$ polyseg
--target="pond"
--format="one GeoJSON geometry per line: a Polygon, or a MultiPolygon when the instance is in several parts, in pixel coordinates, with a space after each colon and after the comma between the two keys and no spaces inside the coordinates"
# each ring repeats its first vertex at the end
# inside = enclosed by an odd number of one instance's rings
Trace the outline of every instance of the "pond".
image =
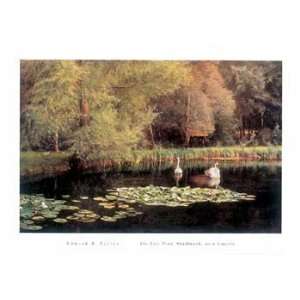
{"type": "Polygon", "coordinates": [[[150,173],[104,174],[84,174],[77,176],[70,174],[53,178],[49,178],[33,182],[22,183],[20,188],[21,194],[21,210],[22,222],[27,218],[21,227],[20,232],[77,233],[281,233],[281,162],[226,162],[220,163],[221,175],[221,182],[209,182],[203,175],[205,169],[209,167],[208,163],[195,162],[183,167],[184,171],[183,177],[176,182],[172,169],[150,173]],[[166,192],[177,201],[153,200],[154,195],[161,195],[166,192]],[[197,201],[197,195],[215,197],[213,201],[197,201]],[[35,203],[36,208],[26,207],[30,201],[35,203]],[[37,205],[44,213],[39,215],[36,210],[37,205]],[[145,201],[139,201],[142,192],[145,201]],[[183,193],[188,195],[188,199],[182,198],[183,193]],[[219,194],[226,195],[220,199],[219,194]],[[131,199],[135,194],[136,200],[131,199]],[[35,232],[31,229],[40,229],[35,232]]]}

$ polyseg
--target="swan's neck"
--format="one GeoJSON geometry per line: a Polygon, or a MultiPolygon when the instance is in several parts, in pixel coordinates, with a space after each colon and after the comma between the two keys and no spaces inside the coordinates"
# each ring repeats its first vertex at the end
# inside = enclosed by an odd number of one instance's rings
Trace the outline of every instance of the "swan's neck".
{"type": "Polygon", "coordinates": [[[180,160],[179,156],[177,159],[177,168],[179,168],[180,160]]]}

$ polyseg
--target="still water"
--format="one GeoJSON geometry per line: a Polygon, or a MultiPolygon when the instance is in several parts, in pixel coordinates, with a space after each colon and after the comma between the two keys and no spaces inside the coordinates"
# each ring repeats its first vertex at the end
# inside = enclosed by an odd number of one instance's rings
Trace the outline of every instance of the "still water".
{"type": "MultiPolygon", "coordinates": [[[[143,214],[127,218],[121,219],[114,223],[98,221],[89,224],[74,222],[70,222],[66,224],[59,224],[49,221],[44,224],[40,232],[105,233],[220,233],[281,233],[281,163],[276,162],[262,163],[245,162],[229,163],[220,163],[221,175],[220,186],[237,192],[251,194],[256,196],[255,201],[248,201],[221,203],[197,203],[184,207],[148,206],[140,204],[139,209],[143,214]]],[[[53,178],[44,179],[39,181],[23,183],[20,188],[22,194],[42,194],[47,198],[62,199],[62,195],[69,194],[71,200],[78,199],[82,196],[88,196],[88,199],[80,200],[77,205],[82,209],[87,209],[101,215],[103,211],[92,198],[96,196],[104,196],[108,189],[119,187],[129,187],[155,185],[164,186],[181,186],[202,187],[209,186],[214,189],[217,184],[210,184],[204,181],[202,174],[209,164],[203,163],[196,164],[185,168],[183,177],[177,184],[173,174],[173,168],[162,172],[147,173],[109,174],[88,174],[76,176],[70,174],[53,178]]],[[[113,210],[107,213],[113,214],[113,210]]]]}

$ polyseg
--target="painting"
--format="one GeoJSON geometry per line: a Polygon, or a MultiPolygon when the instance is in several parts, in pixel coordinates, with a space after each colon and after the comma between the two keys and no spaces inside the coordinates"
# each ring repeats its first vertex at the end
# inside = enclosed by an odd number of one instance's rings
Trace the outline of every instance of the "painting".
{"type": "Polygon", "coordinates": [[[21,233],[195,233],[281,233],[281,199],[282,61],[140,60],[100,60],[20,60],[20,67],[20,229],[21,233]]]}

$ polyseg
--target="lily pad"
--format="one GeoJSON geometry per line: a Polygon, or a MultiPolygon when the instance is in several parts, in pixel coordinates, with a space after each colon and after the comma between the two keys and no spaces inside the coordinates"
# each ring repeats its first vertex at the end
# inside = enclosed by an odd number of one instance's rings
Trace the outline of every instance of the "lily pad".
{"type": "Polygon", "coordinates": [[[106,195],[105,198],[109,200],[116,200],[118,197],[119,196],[113,195],[106,195]]]}
{"type": "Polygon", "coordinates": [[[104,205],[104,208],[107,209],[114,209],[115,207],[115,205],[104,205]]]}
{"type": "Polygon", "coordinates": [[[72,203],[81,203],[81,201],[79,200],[71,200],[72,203]]]}
{"type": "Polygon", "coordinates": [[[80,208],[76,206],[72,206],[64,205],[62,208],[62,210],[67,211],[76,211],[80,209],[80,208]]]}
{"type": "Polygon", "coordinates": [[[31,218],[33,215],[33,210],[30,208],[23,207],[23,208],[20,212],[20,216],[23,218],[31,218]]]}
{"type": "Polygon", "coordinates": [[[43,214],[44,217],[48,219],[55,219],[56,218],[58,214],[51,213],[50,213],[43,214]]]}
{"type": "Polygon", "coordinates": [[[20,226],[21,229],[26,230],[37,231],[42,229],[43,227],[39,225],[30,225],[23,223],[21,223],[20,226]]]}
{"type": "Polygon", "coordinates": [[[107,201],[107,199],[103,197],[97,196],[99,197],[94,197],[93,200],[98,201],[107,201]]]}
{"type": "Polygon", "coordinates": [[[98,218],[98,215],[94,213],[90,213],[92,214],[86,214],[85,216],[88,218],[98,218]]]}
{"type": "Polygon", "coordinates": [[[80,219],[80,217],[72,215],[71,216],[67,216],[66,219],[72,221],[76,221],[80,219]]]}
{"type": "Polygon", "coordinates": [[[84,209],[83,209],[76,212],[72,215],[67,217],[66,219],[71,221],[75,221],[83,223],[91,223],[96,221],[99,217],[99,215],[98,215],[92,211],[84,209]]]}
{"type": "Polygon", "coordinates": [[[42,221],[46,220],[45,219],[45,217],[41,216],[35,216],[31,218],[33,219],[32,220],[37,222],[42,221]]]}
{"type": "Polygon", "coordinates": [[[34,223],[34,221],[30,220],[25,220],[21,223],[23,223],[27,225],[33,225],[34,223]]]}
{"type": "Polygon", "coordinates": [[[109,216],[102,216],[101,219],[102,221],[109,222],[115,222],[118,220],[116,218],[109,216]]]}
{"type": "Polygon", "coordinates": [[[81,210],[77,213],[85,214],[94,213],[92,211],[84,209],[81,210]]]}
{"type": "Polygon", "coordinates": [[[96,219],[94,218],[81,218],[83,219],[79,219],[78,221],[84,223],[92,223],[96,221],[96,219]]]}
{"type": "Polygon", "coordinates": [[[124,209],[131,207],[127,204],[118,204],[118,207],[124,209]]]}
{"type": "Polygon", "coordinates": [[[52,204],[56,205],[63,204],[67,201],[63,200],[55,200],[51,202],[53,203],[52,204]]]}
{"type": "Polygon", "coordinates": [[[68,222],[67,219],[61,218],[57,218],[53,220],[53,221],[57,223],[64,224],[68,222]]]}

